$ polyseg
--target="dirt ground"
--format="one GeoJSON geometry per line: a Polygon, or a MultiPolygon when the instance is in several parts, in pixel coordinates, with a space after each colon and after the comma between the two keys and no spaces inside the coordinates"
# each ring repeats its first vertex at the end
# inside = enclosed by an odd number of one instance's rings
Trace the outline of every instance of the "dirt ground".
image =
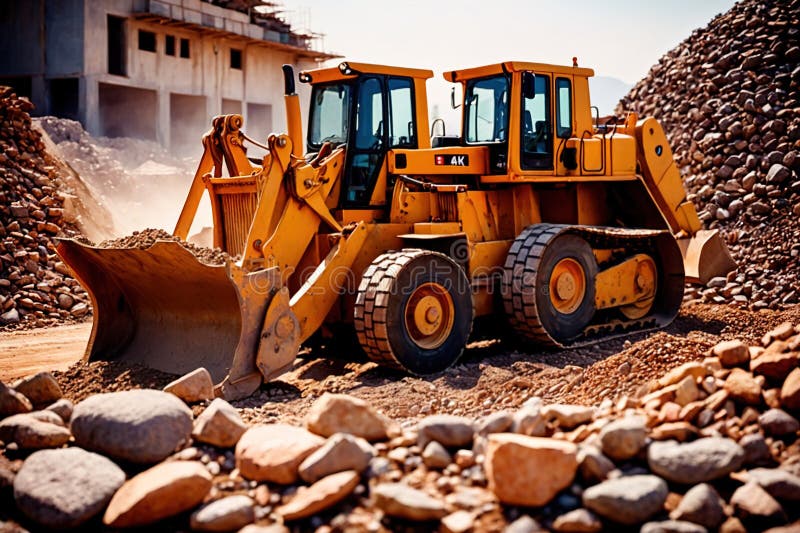
{"type": "MultiPolygon", "coordinates": [[[[467,414],[477,416],[502,409],[515,409],[531,396],[542,396],[546,401],[593,404],[643,392],[651,379],[686,361],[702,358],[714,344],[724,339],[738,338],[755,344],[765,332],[783,322],[800,323],[800,305],[785,311],[750,311],[730,306],[688,305],[683,307],[677,319],[666,329],[608,341],[584,348],[549,352],[517,346],[497,338],[497,325],[479,325],[477,339],[469,345],[458,365],[444,372],[427,377],[416,377],[381,368],[357,356],[343,357],[358,352],[355,348],[341,350],[333,357],[324,348],[303,351],[290,371],[276,381],[264,385],[251,397],[234,403],[248,422],[297,422],[303,417],[314,400],[325,392],[347,393],[364,399],[393,418],[406,422],[434,413],[467,414]]],[[[76,401],[94,393],[131,388],[162,387],[176,376],[117,361],[99,361],[69,365],[81,359],[90,331],[90,323],[0,335],[0,379],[7,381],[41,370],[54,370],[66,396],[76,401]]]]}
{"type": "Polygon", "coordinates": [[[0,381],[8,382],[41,371],[65,370],[82,358],[91,330],[91,321],[49,328],[6,332],[0,333],[0,381]]]}

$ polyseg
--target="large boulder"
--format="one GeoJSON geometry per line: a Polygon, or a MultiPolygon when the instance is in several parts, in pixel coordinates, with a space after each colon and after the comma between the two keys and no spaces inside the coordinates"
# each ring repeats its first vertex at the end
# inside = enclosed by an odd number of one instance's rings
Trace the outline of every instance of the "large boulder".
{"type": "Polygon", "coordinates": [[[205,505],[193,513],[190,518],[191,529],[197,531],[225,532],[237,530],[255,521],[255,501],[246,495],[233,495],[216,500],[205,505]]]}
{"type": "Polygon", "coordinates": [[[114,458],[141,464],[150,464],[163,460],[177,449],[189,442],[192,429],[192,411],[180,400],[171,394],[155,390],[132,390],[94,395],[76,405],[71,420],[71,429],[76,442],[79,446],[108,455],[114,458]]]}
{"type": "Polygon", "coordinates": [[[719,437],[701,438],[690,443],[680,444],[674,441],[653,442],[648,449],[648,463],[651,471],[672,482],[692,485],[717,479],[725,476],[739,469],[744,461],[745,455],[744,449],[732,440],[719,437]]]}
{"type": "Polygon", "coordinates": [[[68,442],[70,438],[70,431],[62,425],[60,417],[54,413],[48,412],[30,412],[11,416],[0,421],[0,440],[7,443],[13,442],[21,449],[40,449],[60,447],[68,442]],[[47,413],[55,418],[59,423],[47,419],[47,413]]]}
{"type": "Polygon", "coordinates": [[[214,398],[214,387],[213,380],[210,374],[206,369],[202,367],[188,373],[165,386],[164,391],[173,394],[182,400],[187,403],[195,403],[214,398]]]}
{"type": "Polygon", "coordinates": [[[559,440],[506,433],[497,433],[489,436],[484,466],[490,489],[494,492],[500,501],[507,504],[536,507],[544,505],[554,498],[556,494],[571,484],[578,468],[577,448],[574,444],[559,440]]]}
{"type": "Polygon", "coordinates": [[[800,411],[800,368],[796,368],[787,376],[781,388],[780,397],[781,406],[785,409],[795,411],[800,411]]]}
{"type": "Polygon", "coordinates": [[[750,358],[748,346],[740,340],[723,341],[714,346],[712,350],[713,355],[719,358],[721,364],[725,367],[733,367],[741,365],[748,362],[750,358]]]}
{"type": "Polygon", "coordinates": [[[378,485],[372,490],[375,506],[387,515],[414,521],[420,521],[439,520],[447,514],[446,506],[443,501],[417,489],[411,487],[403,483],[383,483],[378,485]]]}
{"type": "Polygon", "coordinates": [[[196,418],[191,436],[198,441],[220,447],[231,447],[235,445],[247,429],[236,409],[223,399],[217,398],[196,418]]]}
{"type": "Polygon", "coordinates": [[[56,413],[62,420],[66,424],[68,424],[71,418],[74,407],[73,403],[69,399],[62,398],[45,407],[45,410],[56,413]]]}
{"type": "Polygon", "coordinates": [[[584,445],[579,448],[577,457],[579,464],[579,471],[584,480],[590,482],[595,482],[604,481],[609,475],[616,468],[613,462],[608,458],[596,447],[592,445],[584,445]]]}
{"type": "Polygon", "coordinates": [[[657,513],[661,511],[668,495],[667,484],[657,476],[647,475],[634,475],[606,481],[588,488],[583,493],[583,506],[608,519],[621,524],[632,525],[644,522],[657,513]]]}
{"type": "Polygon", "coordinates": [[[726,517],[723,502],[716,490],[710,484],[702,483],[691,488],[683,497],[676,508],[670,514],[670,518],[679,521],[687,521],[699,524],[711,530],[717,529],[726,517]]]}
{"type": "Polygon", "coordinates": [[[557,517],[553,522],[552,527],[554,531],[561,533],[596,533],[602,531],[603,526],[598,516],[586,509],[582,508],[578,508],[557,517]]]}
{"type": "Polygon", "coordinates": [[[761,404],[762,392],[762,387],[751,373],[739,368],[734,368],[726,379],[724,388],[733,400],[746,404],[757,405],[761,404]]]}
{"type": "Polygon", "coordinates": [[[125,473],[110,460],[100,455],[77,448],[44,450],[33,453],[24,463],[14,480],[14,497],[18,508],[33,521],[42,526],[54,529],[76,528],[101,512],[117,490],[125,481],[125,473]]]}
{"type": "Polygon", "coordinates": [[[212,476],[200,461],[172,461],[159,464],[141,473],[124,483],[114,495],[104,515],[103,522],[113,528],[121,528],[147,525],[191,509],[202,502],[212,488],[212,476]]]}
{"type": "Polygon", "coordinates": [[[290,501],[277,509],[276,513],[282,516],[287,521],[302,519],[318,513],[336,504],[351,494],[358,484],[360,478],[357,472],[351,470],[330,475],[321,479],[308,487],[301,487],[290,501]]]}
{"type": "Polygon", "coordinates": [[[436,441],[446,447],[461,447],[471,445],[474,435],[474,425],[472,420],[466,417],[444,414],[428,416],[418,423],[418,444],[423,450],[430,441],[436,441]]]}
{"type": "Polygon", "coordinates": [[[800,477],[786,470],[778,468],[773,469],[767,468],[757,468],[744,473],[738,477],[745,482],[753,482],[759,485],[765,490],[774,498],[784,501],[800,501],[800,477]]]}
{"type": "Polygon", "coordinates": [[[19,380],[13,384],[13,389],[27,397],[34,406],[43,406],[59,400],[63,394],[59,385],[53,376],[50,372],[41,372],[34,375],[19,380]]]}
{"type": "Polygon", "coordinates": [[[246,479],[284,484],[292,484],[298,480],[298,467],[310,454],[322,447],[326,440],[304,429],[284,424],[255,425],[246,431],[237,444],[235,454],[237,467],[246,479]]]}
{"type": "Polygon", "coordinates": [[[542,408],[541,412],[543,417],[548,421],[555,420],[560,427],[568,429],[574,428],[578,425],[590,422],[594,415],[595,411],[594,407],[568,404],[551,404],[542,408]]]}
{"type": "Polygon", "coordinates": [[[372,441],[386,440],[396,429],[396,424],[386,417],[378,413],[368,404],[362,400],[348,395],[325,393],[313,404],[306,417],[305,424],[310,431],[324,437],[328,437],[336,433],[348,433],[372,441]]]}
{"type": "Polygon", "coordinates": [[[0,418],[7,416],[30,412],[33,408],[31,401],[22,394],[0,381],[0,418]]]}
{"type": "Polygon", "coordinates": [[[750,530],[762,531],[769,527],[786,523],[787,516],[782,506],[766,491],[756,483],[749,482],[736,489],[731,497],[730,504],[733,508],[735,513],[750,530]]]}
{"type": "Polygon", "coordinates": [[[774,408],[766,411],[757,417],[759,425],[766,435],[781,437],[796,434],[800,429],[800,421],[781,409],[774,408]]]}
{"type": "Polygon", "coordinates": [[[607,423],[601,430],[599,436],[602,451],[607,456],[617,460],[624,460],[632,458],[644,447],[647,435],[646,418],[641,416],[629,416],[607,423]]]}
{"type": "Polygon", "coordinates": [[[366,469],[375,454],[374,449],[366,440],[347,434],[340,433],[334,435],[327,440],[324,445],[309,455],[299,466],[299,474],[305,482],[313,483],[326,476],[348,470],[354,470],[360,474],[366,469]]]}

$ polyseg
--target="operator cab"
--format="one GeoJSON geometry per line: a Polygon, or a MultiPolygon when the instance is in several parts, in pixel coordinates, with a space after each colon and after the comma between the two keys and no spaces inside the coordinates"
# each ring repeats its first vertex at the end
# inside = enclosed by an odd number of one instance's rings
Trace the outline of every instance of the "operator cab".
{"type": "Polygon", "coordinates": [[[300,73],[300,81],[312,84],[307,140],[307,153],[319,153],[324,143],[330,143],[334,148],[345,144],[347,148],[345,167],[343,172],[339,206],[345,208],[373,208],[386,206],[385,189],[377,186],[386,178],[386,152],[395,148],[425,148],[430,146],[426,135],[419,139],[417,123],[427,124],[427,108],[415,104],[419,101],[425,102],[425,80],[433,75],[430,71],[343,62],[338,68],[324,69],[300,73]]]}
{"type": "Polygon", "coordinates": [[[577,119],[582,127],[585,117],[573,117],[575,93],[574,86],[578,82],[588,98],[587,78],[594,73],[589,69],[533,63],[506,62],[500,64],[444,73],[446,80],[463,85],[463,113],[462,129],[463,141],[466,146],[484,146],[488,148],[489,174],[526,173],[536,172],[550,174],[556,172],[558,165],[563,174],[563,155],[566,143],[576,129],[573,125],[577,119]]]}

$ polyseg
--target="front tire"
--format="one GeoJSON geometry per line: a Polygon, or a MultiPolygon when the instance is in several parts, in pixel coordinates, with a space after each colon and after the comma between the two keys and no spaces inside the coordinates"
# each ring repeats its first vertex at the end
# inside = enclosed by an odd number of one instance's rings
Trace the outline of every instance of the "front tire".
{"type": "Polygon", "coordinates": [[[564,226],[541,224],[528,227],[518,236],[510,250],[505,263],[501,290],[505,311],[514,330],[530,341],[540,344],[559,346],[577,338],[591,321],[595,313],[595,279],[598,267],[591,248],[587,242],[579,236],[564,232],[564,226]]]}
{"type": "Polygon", "coordinates": [[[473,317],[473,306],[471,286],[464,270],[450,258],[440,253],[424,250],[403,250],[383,254],[375,259],[365,272],[359,287],[354,312],[354,323],[359,342],[370,359],[382,365],[404,370],[414,374],[428,374],[441,371],[452,365],[461,355],[471,332],[473,317]]]}

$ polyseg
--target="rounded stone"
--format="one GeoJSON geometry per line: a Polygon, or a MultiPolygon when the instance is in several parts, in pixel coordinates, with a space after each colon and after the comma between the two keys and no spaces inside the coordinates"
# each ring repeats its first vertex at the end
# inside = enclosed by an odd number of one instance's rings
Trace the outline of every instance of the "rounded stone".
{"type": "Polygon", "coordinates": [[[56,529],[75,528],[101,512],[117,490],[125,482],[125,474],[119,467],[106,457],[77,448],[68,448],[55,450],[43,450],[34,453],[26,460],[14,480],[14,497],[18,508],[33,521],[45,527],[56,529]]]}
{"type": "Polygon", "coordinates": [[[77,444],[85,448],[102,453],[114,458],[141,464],[151,464],[162,460],[189,441],[192,428],[192,412],[184,403],[172,394],[155,390],[132,390],[94,395],[75,406],[71,420],[71,430],[77,444]]]}

